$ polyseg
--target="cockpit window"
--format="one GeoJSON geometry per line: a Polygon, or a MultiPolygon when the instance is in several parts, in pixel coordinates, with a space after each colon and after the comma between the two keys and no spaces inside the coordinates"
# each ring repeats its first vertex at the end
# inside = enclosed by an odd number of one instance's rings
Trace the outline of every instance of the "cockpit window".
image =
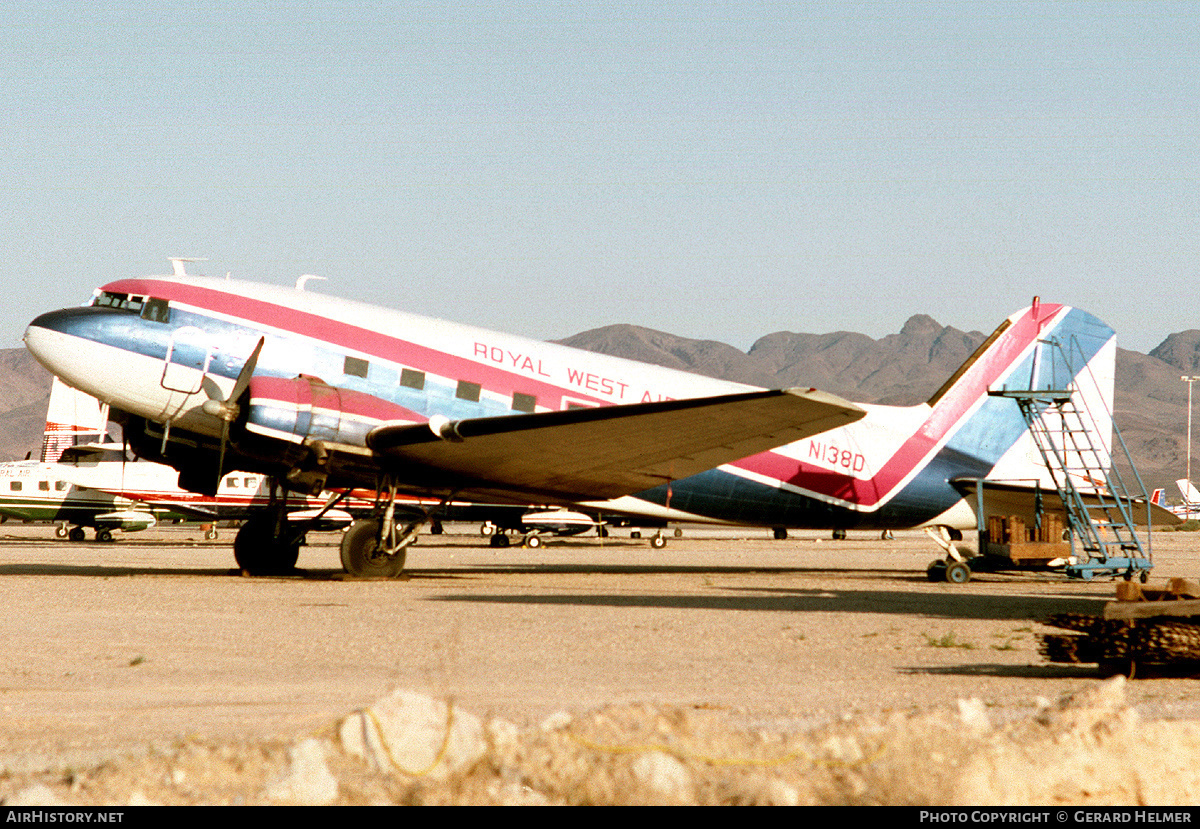
{"type": "Polygon", "coordinates": [[[141,310],[141,317],[149,321],[160,322],[167,323],[170,319],[170,308],[167,300],[152,298],[148,298],[141,310]]]}
{"type": "Polygon", "coordinates": [[[92,302],[92,306],[107,307],[135,312],[142,312],[144,296],[133,296],[125,293],[101,291],[95,297],[92,302]]]}

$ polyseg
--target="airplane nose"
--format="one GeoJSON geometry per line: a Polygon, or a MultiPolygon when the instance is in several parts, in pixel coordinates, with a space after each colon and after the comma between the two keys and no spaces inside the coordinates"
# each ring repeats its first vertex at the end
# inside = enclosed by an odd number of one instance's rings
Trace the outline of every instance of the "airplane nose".
{"type": "Polygon", "coordinates": [[[32,355],[45,367],[53,373],[57,373],[60,366],[67,362],[82,340],[94,339],[88,336],[95,324],[89,324],[87,308],[69,308],[44,313],[29,323],[23,337],[23,342],[32,355]]]}

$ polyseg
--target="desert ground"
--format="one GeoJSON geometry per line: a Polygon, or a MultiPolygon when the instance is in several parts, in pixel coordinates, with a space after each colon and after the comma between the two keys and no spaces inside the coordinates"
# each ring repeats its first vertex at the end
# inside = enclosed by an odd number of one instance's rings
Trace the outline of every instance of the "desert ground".
{"type": "MultiPolygon", "coordinates": [[[[6,804],[255,803],[718,803],[1189,802],[1184,783],[1150,767],[1135,788],[1058,781],[1032,788],[1024,770],[1005,782],[1004,757],[1048,756],[1073,740],[1088,751],[1128,749],[1161,723],[1177,736],[1200,721],[1196,679],[1103,680],[1093,666],[1050,664],[1037,651],[1042,619],[1057,612],[1096,612],[1115,595],[1112,580],[1072,581],[1050,572],[978,574],[965,586],[929,582],[924,569],[938,550],[923,533],[853,533],[843,542],[809,531],[775,542],[768,531],[687,529],[660,551],[620,530],[611,538],[555,539],[538,548],[489,548],[474,525],[451,525],[443,536],[423,536],[410,552],[405,579],[363,582],[341,578],[336,534],[313,534],[292,577],[246,578],[233,569],[230,529],[210,543],[195,526],[126,534],[113,544],[57,541],[49,527],[0,525],[0,624],[6,652],[0,671],[0,797],[6,804]],[[458,766],[436,772],[347,751],[344,726],[354,712],[384,711],[398,693],[440,707],[435,717],[479,718],[482,749],[458,766]],[[294,784],[307,755],[319,769],[309,789],[294,784]]],[[[1200,575],[1195,533],[1154,533],[1152,581],[1200,575]]]]}

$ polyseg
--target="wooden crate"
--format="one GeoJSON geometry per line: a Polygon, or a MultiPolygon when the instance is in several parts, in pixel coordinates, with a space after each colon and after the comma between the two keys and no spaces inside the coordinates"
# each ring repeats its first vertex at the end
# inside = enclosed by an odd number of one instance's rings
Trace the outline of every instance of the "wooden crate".
{"type": "Polygon", "coordinates": [[[1054,559],[1068,557],[1071,553],[1071,543],[1062,541],[1063,529],[1063,517],[1056,513],[1048,513],[1043,516],[1042,527],[1027,527],[1024,519],[1019,516],[988,516],[986,523],[986,537],[981,545],[986,555],[1008,558],[1015,564],[1041,564],[1054,559]]]}

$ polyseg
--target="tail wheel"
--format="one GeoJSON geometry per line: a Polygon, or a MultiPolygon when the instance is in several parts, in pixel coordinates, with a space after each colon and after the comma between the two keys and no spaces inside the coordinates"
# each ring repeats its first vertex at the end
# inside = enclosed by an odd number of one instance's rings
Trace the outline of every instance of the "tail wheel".
{"type": "Polygon", "coordinates": [[[661,533],[658,533],[650,538],[650,546],[655,549],[661,549],[666,546],[667,540],[665,536],[661,533]]]}
{"type": "Polygon", "coordinates": [[[380,542],[381,522],[377,519],[363,519],[355,522],[343,536],[340,549],[342,565],[348,574],[358,577],[381,578],[393,578],[399,575],[403,569],[406,558],[406,547],[402,547],[395,552],[389,553],[384,550],[380,542]]]}
{"type": "Polygon", "coordinates": [[[948,583],[957,584],[963,584],[969,581],[971,577],[971,571],[969,566],[962,562],[955,561],[947,563],[945,574],[945,579],[948,583]]]}

